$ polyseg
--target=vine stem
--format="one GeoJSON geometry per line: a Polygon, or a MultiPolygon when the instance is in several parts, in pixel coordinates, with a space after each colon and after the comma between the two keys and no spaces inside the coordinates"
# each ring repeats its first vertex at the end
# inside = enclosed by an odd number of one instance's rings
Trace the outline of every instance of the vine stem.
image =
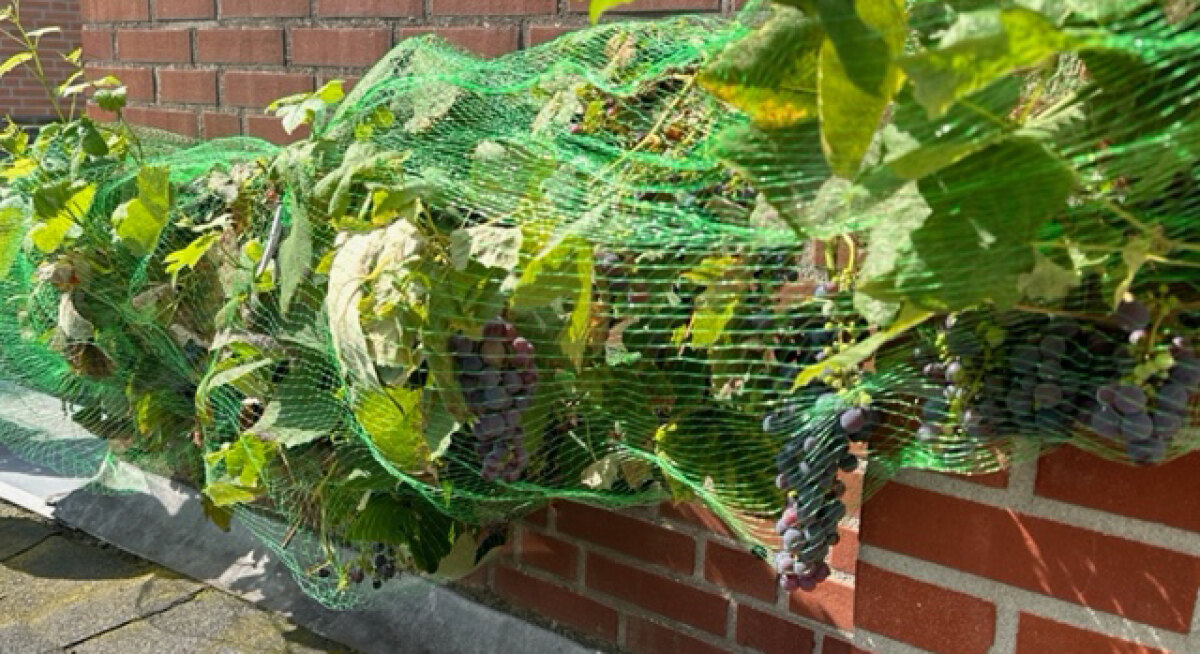
{"type": "Polygon", "coordinates": [[[1049,308],[1023,304],[1018,304],[1013,307],[1017,310],[1025,312],[1072,318],[1094,322],[1109,324],[1115,324],[1108,316],[1060,309],[1049,308]]]}
{"type": "Polygon", "coordinates": [[[1110,198],[1104,196],[1101,200],[1103,206],[1145,234],[1154,234],[1156,229],[1145,223],[1130,212],[1117,204],[1110,198]]]}
{"type": "Polygon", "coordinates": [[[16,29],[16,34],[7,31],[3,32],[6,37],[17,42],[23,46],[30,55],[29,63],[31,63],[34,75],[45,91],[53,109],[60,122],[67,122],[67,117],[63,112],[56,93],[46,76],[36,44],[30,39],[28,33],[21,24],[20,17],[20,0],[13,0],[10,5],[13,11],[11,18],[13,25],[16,29]]]}

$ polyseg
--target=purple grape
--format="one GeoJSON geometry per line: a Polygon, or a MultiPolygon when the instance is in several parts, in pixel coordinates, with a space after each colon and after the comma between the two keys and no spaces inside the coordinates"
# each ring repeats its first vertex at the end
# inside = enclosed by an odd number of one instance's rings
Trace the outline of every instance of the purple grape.
{"type": "Polygon", "coordinates": [[[961,363],[957,361],[954,361],[946,366],[945,373],[946,380],[953,383],[961,382],[965,376],[965,370],[961,363]]]}
{"type": "Polygon", "coordinates": [[[1129,333],[1128,342],[1133,345],[1138,345],[1144,342],[1148,336],[1148,332],[1144,329],[1137,329],[1129,333]]]}
{"type": "Polygon", "coordinates": [[[483,406],[490,411],[501,411],[511,406],[512,402],[511,396],[505,391],[503,387],[490,387],[483,390],[483,406]]]}
{"type": "Polygon", "coordinates": [[[1056,384],[1050,383],[1041,383],[1034,387],[1033,395],[1035,406],[1040,407],[1054,407],[1061,401],[1063,396],[1061,387],[1056,384]]]}
{"type": "Polygon", "coordinates": [[[1189,342],[1184,336],[1176,336],[1171,339],[1169,351],[1172,356],[1178,358],[1187,354],[1191,354],[1192,352],[1189,342]]]}
{"type": "Polygon", "coordinates": [[[1051,334],[1044,337],[1039,344],[1039,348],[1042,354],[1048,357],[1057,358],[1061,357],[1065,354],[1066,348],[1066,340],[1061,336],[1055,334],[1051,334]]]}
{"type": "Polygon", "coordinates": [[[1166,441],[1151,438],[1143,440],[1131,441],[1126,444],[1126,452],[1129,458],[1135,463],[1141,465],[1147,465],[1160,462],[1165,458],[1167,447],[1166,441]]]}
{"type": "Polygon", "coordinates": [[[840,426],[848,433],[856,433],[863,429],[866,424],[867,419],[866,412],[860,407],[851,407],[842,413],[839,419],[840,426]]]}
{"type": "Polygon", "coordinates": [[[928,377],[932,379],[941,379],[945,377],[946,366],[939,363],[928,363],[923,368],[923,373],[928,377]]]}
{"type": "Polygon", "coordinates": [[[1115,389],[1113,405],[1117,410],[1124,414],[1144,413],[1147,399],[1145,393],[1140,387],[1128,384],[1122,384],[1115,389]]]}
{"type": "Polygon", "coordinates": [[[515,409],[511,409],[500,414],[507,429],[515,429],[521,426],[521,411],[515,409]]]}
{"type": "Polygon", "coordinates": [[[532,343],[523,337],[516,337],[512,343],[513,355],[512,359],[513,365],[519,368],[528,368],[532,366],[535,349],[532,343]]]}
{"type": "Polygon", "coordinates": [[[1172,368],[1170,374],[1170,379],[1182,384],[1190,390],[1195,390],[1200,383],[1200,358],[1197,358],[1195,354],[1185,353],[1175,359],[1175,364],[1172,368]]]}
{"type": "Polygon", "coordinates": [[[523,384],[532,391],[537,386],[539,379],[539,375],[536,369],[526,370],[520,372],[523,384]]]}
{"type": "Polygon", "coordinates": [[[1039,363],[1037,367],[1037,375],[1040,379],[1047,380],[1057,380],[1062,374],[1062,364],[1056,359],[1046,359],[1039,363]]]}
{"type": "Polygon", "coordinates": [[[474,353],[474,344],[472,340],[460,334],[454,334],[449,337],[448,342],[449,347],[452,352],[461,358],[464,358],[474,353]]]}
{"type": "Polygon", "coordinates": [[[1098,388],[1096,392],[1096,399],[1103,405],[1112,407],[1116,400],[1116,385],[1112,384],[1106,384],[1098,388]]]}
{"type": "Polygon", "coordinates": [[[1149,309],[1143,302],[1136,301],[1123,301],[1116,309],[1113,315],[1114,319],[1121,328],[1129,331],[1144,328],[1149,324],[1151,316],[1149,309]]]}
{"type": "Polygon", "coordinates": [[[776,573],[782,575],[790,573],[793,569],[795,562],[794,557],[789,553],[785,551],[776,553],[774,562],[776,573]]]}
{"type": "Polygon", "coordinates": [[[1119,415],[1112,409],[1106,406],[1102,406],[1092,413],[1089,422],[1090,428],[1100,436],[1111,439],[1115,439],[1119,436],[1121,419],[1119,415]]]}
{"type": "Polygon", "coordinates": [[[502,376],[500,372],[492,368],[486,368],[476,374],[478,387],[486,389],[492,387],[497,387],[502,385],[502,376]]]}
{"type": "Polygon", "coordinates": [[[489,365],[496,368],[502,368],[505,364],[508,358],[508,349],[502,341],[494,339],[489,339],[484,341],[480,351],[484,361],[489,365]]]}
{"type": "Polygon", "coordinates": [[[838,463],[838,468],[844,472],[852,472],[858,468],[858,458],[852,454],[847,454],[840,459],[838,463]]]}
{"type": "Polygon", "coordinates": [[[796,550],[803,544],[804,538],[802,531],[794,528],[790,528],[785,531],[782,536],[782,542],[785,548],[789,550],[796,550]]]}
{"type": "Polygon", "coordinates": [[[493,340],[502,342],[507,340],[511,340],[510,332],[512,328],[511,324],[499,317],[488,322],[483,329],[483,336],[485,340],[493,340]]]}
{"type": "Polygon", "coordinates": [[[1170,440],[1181,430],[1183,423],[1181,416],[1177,413],[1160,411],[1156,410],[1151,418],[1154,426],[1153,434],[1157,439],[1170,440]]]}
{"type": "Polygon", "coordinates": [[[1186,388],[1183,384],[1176,381],[1168,381],[1159,390],[1156,399],[1156,407],[1161,410],[1168,412],[1174,413],[1181,416],[1187,413],[1189,402],[1189,394],[1186,388]]]}
{"type": "Polygon", "coordinates": [[[458,367],[461,372],[467,373],[478,372],[484,368],[483,360],[479,356],[473,355],[468,355],[460,358],[458,362],[458,367]]]}
{"type": "Polygon", "coordinates": [[[928,442],[937,440],[941,434],[941,428],[934,425],[926,423],[919,426],[917,433],[917,438],[922,441],[928,442]]]}
{"type": "Polygon", "coordinates": [[[500,435],[507,427],[505,421],[500,414],[495,413],[482,415],[476,422],[474,426],[474,433],[480,440],[490,440],[500,435]]]}
{"type": "Polygon", "coordinates": [[[794,574],[785,574],[780,577],[780,585],[786,592],[790,593],[802,588],[801,578],[794,574]]]}
{"type": "Polygon", "coordinates": [[[503,373],[503,385],[506,391],[511,395],[515,395],[521,392],[524,388],[524,384],[520,374],[515,371],[510,370],[503,373]]]}
{"type": "Polygon", "coordinates": [[[775,483],[776,487],[781,490],[785,490],[789,487],[787,477],[785,474],[781,473],[776,476],[775,483]]]}
{"type": "Polygon", "coordinates": [[[1143,411],[1134,413],[1128,413],[1121,418],[1121,435],[1127,441],[1137,441],[1149,439],[1152,435],[1154,430],[1154,425],[1152,420],[1146,412],[1143,411]]]}

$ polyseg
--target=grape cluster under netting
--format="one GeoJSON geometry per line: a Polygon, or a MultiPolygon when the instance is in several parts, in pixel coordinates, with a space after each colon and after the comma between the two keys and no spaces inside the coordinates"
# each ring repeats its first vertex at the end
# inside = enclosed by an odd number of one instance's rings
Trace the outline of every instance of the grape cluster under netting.
{"type": "MultiPolygon", "coordinates": [[[[10,382],[59,398],[74,421],[106,440],[114,456],[196,484],[214,521],[242,520],[287,562],[306,591],[331,606],[352,606],[404,571],[461,577],[504,541],[507,523],[560,498],[619,508],[671,500],[702,502],[777,569],[785,589],[810,589],[831,573],[824,561],[845,515],[845,474],[882,479],[905,467],[975,475],[1066,443],[1132,465],[1157,464],[1197,449],[1200,303],[1200,18],[1191,2],[790,1],[753,3],[735,18],[685,17],[603,23],[529,50],[483,62],[429,36],[402,42],[345,95],[337,84],[278,104],[277,114],[313,135],[285,148],[246,138],[193,142],[119,125],[51,126],[31,142],[6,131],[0,202],[4,311],[0,313],[0,370],[10,382]]],[[[80,444],[54,444],[7,422],[3,441],[52,465],[79,468],[80,444]]]]}

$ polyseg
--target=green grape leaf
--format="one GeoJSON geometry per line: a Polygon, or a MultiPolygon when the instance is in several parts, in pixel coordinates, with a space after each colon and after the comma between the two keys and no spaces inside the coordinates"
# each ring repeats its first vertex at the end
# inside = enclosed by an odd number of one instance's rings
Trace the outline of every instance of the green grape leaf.
{"type": "Polygon", "coordinates": [[[818,87],[822,145],[831,168],[838,175],[849,178],[855,174],[878,128],[883,112],[904,79],[900,69],[891,62],[903,49],[906,33],[906,20],[903,3],[896,0],[818,0],[818,8],[828,35],[820,49],[818,87]]]}
{"type": "Polygon", "coordinates": [[[963,13],[942,40],[939,48],[901,58],[899,62],[914,83],[916,98],[932,118],[941,115],[958,99],[1017,69],[1037,65],[1057,52],[1076,48],[1088,40],[1060,30],[1047,18],[1029,9],[1014,7],[1000,10],[992,9],[963,13]]]}
{"type": "Polygon", "coordinates": [[[784,129],[768,130],[749,125],[740,126],[729,129],[719,135],[715,149],[716,155],[737,171],[748,178],[787,224],[798,234],[807,234],[806,213],[807,206],[831,174],[821,147],[819,124],[815,121],[805,121],[784,129]]]}
{"type": "Polygon", "coordinates": [[[589,21],[593,24],[597,23],[601,16],[606,12],[618,6],[634,2],[636,0],[589,0],[588,11],[589,21]]]}
{"type": "Polygon", "coordinates": [[[391,388],[385,389],[370,389],[355,401],[354,416],[379,452],[394,466],[405,473],[411,474],[423,471],[428,465],[431,444],[427,444],[423,432],[422,403],[422,389],[391,388]]]}
{"type": "Polygon", "coordinates": [[[33,53],[28,51],[24,51],[13,54],[0,64],[0,78],[33,58],[33,53]]]}
{"type": "Polygon", "coordinates": [[[35,196],[35,210],[38,216],[46,218],[35,225],[30,232],[30,239],[36,248],[45,253],[56,252],[67,237],[80,230],[79,225],[92,206],[96,192],[95,184],[89,184],[67,195],[68,189],[64,186],[44,195],[40,191],[35,196]]]}
{"type": "Polygon", "coordinates": [[[0,203],[0,278],[6,278],[20,252],[21,247],[28,225],[27,212],[20,206],[10,206],[0,203]]]}
{"type": "Polygon", "coordinates": [[[164,259],[166,272],[172,276],[172,284],[175,283],[179,272],[194,268],[218,240],[219,235],[215,232],[209,232],[195,239],[184,248],[170,253],[164,259]]]}
{"type": "Polygon", "coordinates": [[[254,488],[260,486],[259,480],[263,471],[266,467],[268,459],[272,446],[267,442],[251,434],[242,434],[235,442],[226,449],[222,449],[226,474],[237,480],[238,485],[249,488],[254,488]]]}
{"type": "Polygon", "coordinates": [[[137,178],[138,196],[115,209],[112,219],[116,227],[117,235],[135,256],[145,256],[151,253],[156,247],[163,228],[167,224],[171,201],[169,168],[146,166],[140,169],[137,178]]]}
{"type": "Polygon", "coordinates": [[[885,330],[876,333],[824,361],[804,367],[793,382],[793,389],[804,387],[828,372],[854,369],[869,358],[884,345],[932,317],[934,313],[905,304],[894,322],[885,330]]]}
{"type": "Polygon", "coordinates": [[[204,493],[216,507],[225,507],[237,504],[253,502],[258,495],[252,490],[229,482],[211,482],[205,486],[204,493]]]}
{"type": "MultiPolygon", "coordinates": [[[[867,235],[866,256],[859,271],[859,285],[868,285],[875,277],[884,276],[896,268],[903,253],[911,250],[911,234],[923,225],[931,210],[914,183],[910,183],[875,208],[888,218],[876,222],[867,235]]],[[[881,299],[856,290],[853,300],[854,308],[870,323],[876,325],[889,325],[901,309],[901,302],[881,299]]]]}
{"type": "Polygon", "coordinates": [[[877,299],[894,302],[905,301],[933,311],[955,311],[989,301],[1004,309],[1019,300],[1018,278],[1035,266],[1032,243],[1044,221],[1064,209],[1075,184],[1073,173],[1034,139],[1015,138],[978,153],[920,182],[919,189],[933,212],[910,234],[911,242],[906,245],[902,240],[871,244],[871,248],[891,248],[897,251],[889,255],[893,267],[859,286],[861,291],[877,299]],[[1002,174],[998,171],[1019,171],[1019,178],[1002,174]],[[970,275],[971,270],[987,270],[987,275],[970,275]],[[1021,191],[1013,192],[1019,182],[1021,191]]]}
{"type": "Polygon", "coordinates": [[[734,41],[699,73],[697,82],[716,97],[744,112],[760,127],[768,129],[784,128],[813,117],[817,114],[818,60],[824,33],[817,21],[792,8],[779,6],[768,20],[753,34],[734,41]]]}
{"type": "Polygon", "coordinates": [[[293,372],[286,376],[276,387],[274,395],[265,407],[262,416],[246,431],[269,438],[288,448],[300,447],[329,436],[342,425],[343,412],[342,405],[330,392],[320,390],[313,382],[320,377],[336,378],[337,372],[319,360],[306,357],[303,366],[300,361],[294,362],[293,372]]]}

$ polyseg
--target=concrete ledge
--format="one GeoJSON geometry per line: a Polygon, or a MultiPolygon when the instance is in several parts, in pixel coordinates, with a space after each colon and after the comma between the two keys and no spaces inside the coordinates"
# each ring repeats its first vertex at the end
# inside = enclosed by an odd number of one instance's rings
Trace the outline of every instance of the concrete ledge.
{"type": "MultiPolygon", "coordinates": [[[[0,481],[0,498],[64,523],[129,552],[280,613],[316,633],[367,653],[448,653],[481,654],[499,651],[576,654],[592,650],[546,629],[472,601],[421,577],[409,576],[389,584],[367,608],[339,611],[328,609],[305,594],[284,564],[237,518],[229,532],[222,532],[205,517],[198,491],[181,484],[122,465],[117,470],[105,466],[104,444],[65,419],[58,400],[7,384],[0,384],[0,442],[0,481]],[[14,448],[14,437],[38,445],[27,452],[51,454],[57,446],[94,458],[94,474],[122,481],[117,492],[89,490],[100,477],[59,476],[51,467],[28,461],[25,447],[14,448]]],[[[80,473],[79,457],[69,469],[76,475],[80,473]]]]}

